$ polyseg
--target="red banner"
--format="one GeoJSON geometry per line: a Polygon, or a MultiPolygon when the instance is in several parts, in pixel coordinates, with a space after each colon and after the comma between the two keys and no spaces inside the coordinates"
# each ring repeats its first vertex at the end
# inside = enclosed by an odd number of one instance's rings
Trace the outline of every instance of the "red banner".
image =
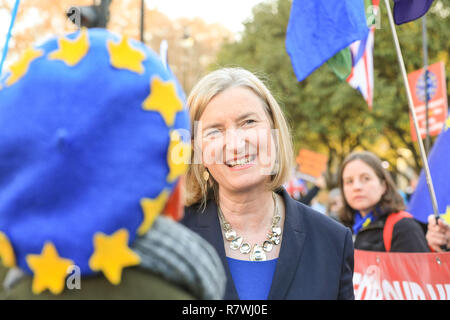
{"type": "MultiPolygon", "coordinates": [[[[438,135],[441,131],[447,117],[447,112],[448,108],[446,86],[445,67],[443,62],[437,62],[427,67],[428,73],[428,79],[425,83],[423,68],[415,71],[408,74],[408,81],[412,96],[422,140],[426,135],[426,118],[425,95],[425,87],[428,86],[429,108],[428,112],[429,124],[429,130],[430,136],[438,135]]],[[[410,121],[412,140],[416,142],[417,138],[411,115],[410,116],[410,121]]]]}
{"type": "Polygon", "coordinates": [[[353,281],[355,296],[355,300],[450,300],[450,252],[442,253],[398,253],[376,252],[359,250],[355,250],[355,265],[353,281]]]}

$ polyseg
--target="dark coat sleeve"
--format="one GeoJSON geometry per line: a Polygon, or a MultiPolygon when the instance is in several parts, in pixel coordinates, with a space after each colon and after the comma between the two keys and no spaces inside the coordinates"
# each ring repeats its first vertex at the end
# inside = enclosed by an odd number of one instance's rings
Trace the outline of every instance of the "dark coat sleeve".
{"type": "Polygon", "coordinates": [[[395,225],[393,231],[391,246],[390,252],[430,252],[424,233],[421,227],[414,219],[409,218],[405,218],[398,221],[395,225]]]}
{"type": "Polygon", "coordinates": [[[345,243],[343,253],[343,257],[341,274],[339,291],[338,300],[353,300],[354,298],[353,276],[354,268],[354,248],[352,238],[352,234],[348,228],[345,238],[345,243]]]}

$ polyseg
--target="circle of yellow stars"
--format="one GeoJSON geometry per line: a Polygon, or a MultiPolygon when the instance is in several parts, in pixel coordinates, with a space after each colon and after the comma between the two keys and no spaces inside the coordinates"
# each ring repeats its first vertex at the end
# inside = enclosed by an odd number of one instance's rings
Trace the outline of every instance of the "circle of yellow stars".
{"type": "MultiPolygon", "coordinates": [[[[89,260],[89,267],[94,271],[102,272],[111,283],[116,285],[120,283],[123,268],[140,264],[140,257],[128,247],[129,234],[127,229],[120,229],[110,235],[99,232],[95,233],[93,237],[94,250],[89,260]]],[[[60,256],[53,242],[45,242],[41,254],[30,254],[26,255],[26,261],[33,273],[32,293],[39,294],[47,289],[54,294],[58,294],[63,291],[68,269],[75,263],[71,260],[60,256]]],[[[173,127],[177,113],[183,110],[183,103],[177,94],[175,83],[171,81],[165,81],[156,76],[151,79],[149,94],[142,104],[142,110],[159,113],[167,127],[173,127]]],[[[119,42],[107,41],[106,47],[110,57],[110,63],[113,68],[121,70],[126,70],[142,75],[146,71],[143,63],[146,58],[145,53],[133,47],[127,37],[123,36],[119,42]]],[[[64,62],[68,67],[75,67],[89,53],[90,45],[87,29],[82,29],[78,36],[72,39],[62,37],[58,39],[58,48],[49,54],[47,59],[64,62]]],[[[166,182],[173,182],[187,170],[187,165],[190,158],[190,145],[182,141],[181,137],[175,129],[169,133],[170,137],[167,160],[169,171],[166,182]]],[[[156,218],[163,210],[170,195],[168,190],[162,190],[159,195],[154,198],[142,198],[140,204],[143,215],[143,220],[137,230],[137,235],[143,235],[150,229],[156,218]]],[[[6,86],[12,86],[26,76],[32,62],[44,55],[43,50],[31,48],[26,50],[19,60],[10,66],[10,74],[6,80],[6,86]]],[[[6,234],[0,231],[0,257],[5,267],[12,267],[16,265],[14,250],[6,234]]]]}

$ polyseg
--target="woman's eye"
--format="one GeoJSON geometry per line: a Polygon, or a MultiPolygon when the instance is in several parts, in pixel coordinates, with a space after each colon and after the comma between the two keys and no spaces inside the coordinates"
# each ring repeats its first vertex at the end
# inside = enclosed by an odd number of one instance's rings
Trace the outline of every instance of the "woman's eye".
{"type": "Polygon", "coordinates": [[[244,121],[244,124],[251,124],[256,122],[256,121],[252,119],[248,119],[244,121]]]}
{"type": "Polygon", "coordinates": [[[212,137],[216,136],[219,132],[219,130],[213,130],[209,131],[205,133],[205,137],[212,137]]]}

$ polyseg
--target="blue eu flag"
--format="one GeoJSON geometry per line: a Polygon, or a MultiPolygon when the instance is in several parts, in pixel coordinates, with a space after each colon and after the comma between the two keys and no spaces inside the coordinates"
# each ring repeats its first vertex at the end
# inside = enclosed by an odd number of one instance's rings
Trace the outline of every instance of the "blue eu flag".
{"type": "MultiPolygon", "coordinates": [[[[431,151],[428,162],[437,200],[439,212],[443,213],[449,210],[450,206],[450,116],[446,122],[445,126],[439,137],[437,139],[431,151]]],[[[416,189],[410,201],[408,211],[418,220],[427,224],[427,218],[429,215],[434,213],[423,169],[422,171],[416,189]]]]}
{"type": "Polygon", "coordinates": [[[286,48],[291,60],[298,81],[301,81],[316,69],[342,49],[346,48],[352,43],[357,40],[366,39],[369,30],[366,22],[364,0],[294,0],[292,6],[286,36],[286,48]]]}

